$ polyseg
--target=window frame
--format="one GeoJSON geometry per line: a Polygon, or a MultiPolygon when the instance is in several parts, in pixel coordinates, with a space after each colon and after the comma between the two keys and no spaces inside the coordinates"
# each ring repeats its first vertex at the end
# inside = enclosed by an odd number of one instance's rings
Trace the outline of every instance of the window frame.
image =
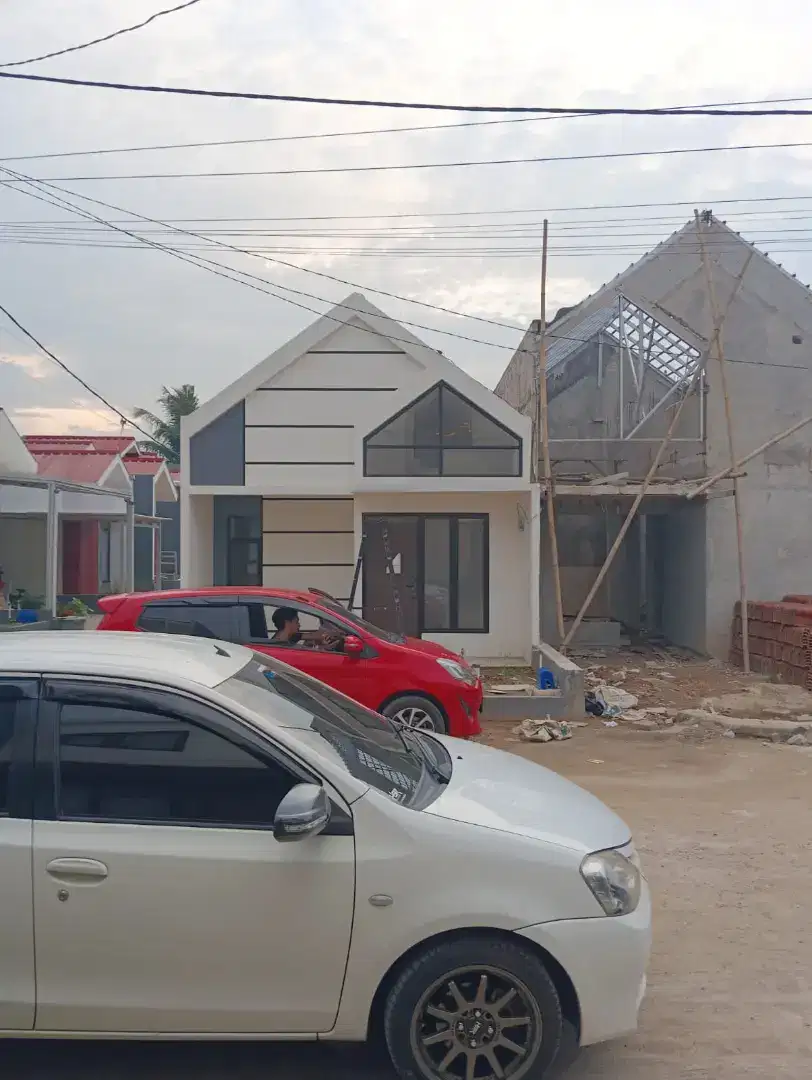
{"type": "Polygon", "coordinates": [[[108,522],[100,522],[99,527],[98,576],[100,585],[109,585],[112,581],[112,524],[108,522]]]}
{"type": "Polygon", "coordinates": [[[366,519],[417,518],[417,542],[418,626],[418,634],[486,634],[490,632],[490,514],[481,512],[433,513],[402,513],[376,512],[363,515],[363,532],[366,536],[366,519]],[[445,519],[449,521],[449,554],[450,558],[449,593],[449,626],[439,628],[426,626],[425,614],[425,522],[430,519],[445,519]],[[483,620],[480,628],[460,628],[458,607],[459,589],[459,520],[478,520],[484,522],[483,537],[482,583],[483,595],[483,620]]]}
{"type": "Polygon", "coordinates": [[[442,380],[419,395],[364,437],[363,444],[363,475],[375,477],[390,476],[461,478],[485,477],[504,478],[522,478],[524,466],[524,443],[522,437],[508,427],[453,386],[442,380]],[[516,446],[481,445],[467,447],[444,442],[444,397],[447,390],[475,411],[483,415],[494,425],[515,440],[516,446]],[[439,391],[439,430],[436,444],[420,443],[403,444],[385,443],[370,445],[371,441],[395,421],[411,410],[435,391],[439,391]],[[404,471],[400,472],[372,473],[368,471],[368,450],[437,451],[439,464],[437,472],[404,471]],[[444,467],[445,461],[445,451],[464,450],[474,453],[498,451],[517,454],[517,468],[515,472],[446,472],[444,467]]]}
{"type": "MultiPolygon", "coordinates": [[[[288,650],[299,647],[271,641],[271,626],[265,612],[267,608],[291,607],[301,615],[307,615],[318,619],[322,623],[332,623],[345,637],[352,636],[360,638],[364,644],[364,651],[358,656],[353,656],[352,660],[375,658],[377,653],[366,640],[360,628],[356,628],[350,623],[341,621],[337,615],[287,597],[245,595],[239,597],[237,602],[240,607],[260,606],[263,610],[263,617],[266,627],[266,638],[256,638],[250,634],[251,619],[247,615],[247,620],[249,633],[235,640],[240,644],[253,648],[277,648],[283,650],[288,650]]],[[[347,654],[339,650],[331,650],[307,645],[304,652],[347,659],[347,654]]]]}
{"type": "Polygon", "coordinates": [[[23,692],[15,708],[8,782],[8,810],[0,809],[0,822],[7,820],[32,820],[34,810],[34,776],[35,742],[41,690],[40,676],[15,673],[0,673],[0,686],[12,684],[22,687],[23,692]]]}
{"type": "MultiPolygon", "coordinates": [[[[169,631],[152,630],[141,625],[142,619],[150,616],[150,611],[157,609],[176,609],[181,612],[203,608],[229,608],[229,633],[223,637],[206,638],[202,635],[193,634],[188,636],[200,637],[205,640],[222,640],[240,644],[246,636],[240,622],[238,609],[240,605],[236,593],[231,596],[193,596],[186,599],[175,598],[164,600],[157,598],[144,603],[136,621],[137,629],[149,633],[167,633],[171,636],[178,636],[169,631]]],[[[246,612],[245,618],[246,624],[248,617],[246,612]]]]}
{"type": "Polygon", "coordinates": [[[225,532],[226,549],[225,554],[226,577],[231,578],[232,552],[239,550],[247,551],[249,544],[258,544],[258,567],[257,580],[253,582],[245,582],[237,583],[230,580],[227,583],[229,587],[236,588],[262,586],[264,559],[264,538],[261,519],[256,519],[253,515],[239,514],[229,514],[226,519],[225,532]],[[240,536],[232,536],[232,522],[237,521],[250,521],[256,528],[256,535],[240,536]]]}
{"type": "Polygon", "coordinates": [[[99,676],[72,675],[45,677],[40,698],[39,720],[36,731],[35,767],[37,779],[33,810],[36,819],[67,823],[81,822],[100,825],[135,825],[162,828],[191,828],[273,833],[273,821],[266,824],[225,823],[86,816],[62,816],[59,811],[60,772],[59,735],[60,712],[62,704],[105,705],[136,708],[197,727],[228,742],[274,767],[288,771],[296,783],[318,784],[326,789],[331,802],[331,818],[321,836],[354,835],[352,816],[331,795],[330,786],[307,766],[233,714],[178,688],[161,688],[135,680],[109,679],[99,676]]]}

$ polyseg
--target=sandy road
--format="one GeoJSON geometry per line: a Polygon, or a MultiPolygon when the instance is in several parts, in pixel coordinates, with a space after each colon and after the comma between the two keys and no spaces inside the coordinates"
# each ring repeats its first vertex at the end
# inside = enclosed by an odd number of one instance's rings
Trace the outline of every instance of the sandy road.
{"type": "MultiPolygon", "coordinates": [[[[672,737],[598,728],[578,730],[571,742],[529,747],[508,744],[576,780],[613,806],[632,825],[656,900],[655,948],[640,1033],[628,1041],[585,1053],[566,1074],[568,1080],[807,1080],[812,1058],[812,902],[812,750],[768,746],[745,740],[715,740],[702,745],[683,744],[672,737]]],[[[0,1072],[16,1080],[193,1080],[392,1080],[389,1071],[363,1051],[300,1046],[147,1046],[51,1043],[0,1045],[0,1072]]]]}

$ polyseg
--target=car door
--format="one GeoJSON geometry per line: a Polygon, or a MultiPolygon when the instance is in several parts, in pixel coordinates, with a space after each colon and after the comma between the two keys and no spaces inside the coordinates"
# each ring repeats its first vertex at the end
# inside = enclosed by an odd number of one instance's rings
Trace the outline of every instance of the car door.
{"type": "Polygon", "coordinates": [[[0,676],[0,1032],[30,1032],[34,1026],[35,1004],[34,926],[31,892],[32,870],[32,807],[33,753],[38,691],[38,680],[0,676]]]}
{"type": "Polygon", "coordinates": [[[99,681],[50,679],[42,702],[37,751],[38,776],[51,778],[37,788],[33,868],[38,998],[37,1031],[315,1034],[330,1029],[337,1013],[349,947],[354,903],[354,844],[349,809],[333,791],[334,817],[324,834],[294,843],[278,843],[271,828],[278,801],[297,783],[315,779],[271,744],[216,708],[179,694],[99,681]]]}
{"type": "MultiPolygon", "coordinates": [[[[240,599],[241,608],[249,613],[248,620],[238,615],[237,624],[244,635],[240,640],[251,648],[285,662],[331,686],[357,701],[375,708],[381,701],[372,702],[370,679],[370,663],[374,661],[374,650],[367,650],[359,655],[347,655],[342,652],[318,648],[276,644],[271,641],[275,629],[271,621],[273,611],[278,608],[291,606],[298,612],[302,631],[316,630],[329,616],[315,607],[268,595],[258,602],[255,597],[244,597],[240,599]]],[[[341,627],[340,631],[345,634],[351,632],[341,627]]]]}

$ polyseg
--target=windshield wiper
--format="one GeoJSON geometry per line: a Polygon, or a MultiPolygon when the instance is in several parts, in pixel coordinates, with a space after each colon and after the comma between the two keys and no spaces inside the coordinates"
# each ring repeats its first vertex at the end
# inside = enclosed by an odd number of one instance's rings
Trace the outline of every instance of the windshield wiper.
{"type": "Polygon", "coordinates": [[[417,754],[421,759],[427,772],[439,783],[448,783],[451,776],[450,772],[440,767],[427,750],[419,734],[412,728],[398,721],[397,725],[402,741],[408,752],[417,754]]]}

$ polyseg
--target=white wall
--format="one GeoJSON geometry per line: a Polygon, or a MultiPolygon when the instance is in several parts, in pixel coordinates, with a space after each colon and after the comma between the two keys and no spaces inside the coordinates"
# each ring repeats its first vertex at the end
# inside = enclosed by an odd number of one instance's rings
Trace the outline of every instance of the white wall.
{"type": "Polygon", "coordinates": [[[263,498],[263,584],[270,587],[303,588],[316,587],[328,592],[338,600],[346,601],[349,597],[356,556],[354,529],[353,500],[349,498],[308,499],[283,498],[263,498]]]}
{"type": "MultiPolygon", "coordinates": [[[[531,600],[532,548],[538,541],[538,530],[533,528],[533,501],[530,491],[522,493],[498,494],[478,494],[474,493],[355,495],[355,529],[356,551],[361,538],[363,514],[408,513],[488,513],[489,519],[489,633],[432,633],[423,636],[458,652],[464,648],[466,657],[473,662],[502,663],[509,661],[530,662],[531,648],[534,640],[533,619],[537,617],[537,607],[531,600]],[[526,525],[523,530],[519,528],[520,516],[526,525]]],[[[356,605],[362,604],[363,575],[356,605]]]]}
{"type": "Polygon", "coordinates": [[[422,371],[420,365],[388,340],[351,325],[341,327],[270,380],[264,387],[246,396],[245,486],[269,490],[288,488],[296,493],[348,493],[353,487],[353,428],[367,416],[380,410],[383,400],[392,397],[399,388],[422,371]]]}
{"type": "Polygon", "coordinates": [[[208,495],[190,495],[184,488],[181,493],[181,586],[185,588],[195,588],[210,587],[213,579],[214,535],[213,497],[208,495]]]}

